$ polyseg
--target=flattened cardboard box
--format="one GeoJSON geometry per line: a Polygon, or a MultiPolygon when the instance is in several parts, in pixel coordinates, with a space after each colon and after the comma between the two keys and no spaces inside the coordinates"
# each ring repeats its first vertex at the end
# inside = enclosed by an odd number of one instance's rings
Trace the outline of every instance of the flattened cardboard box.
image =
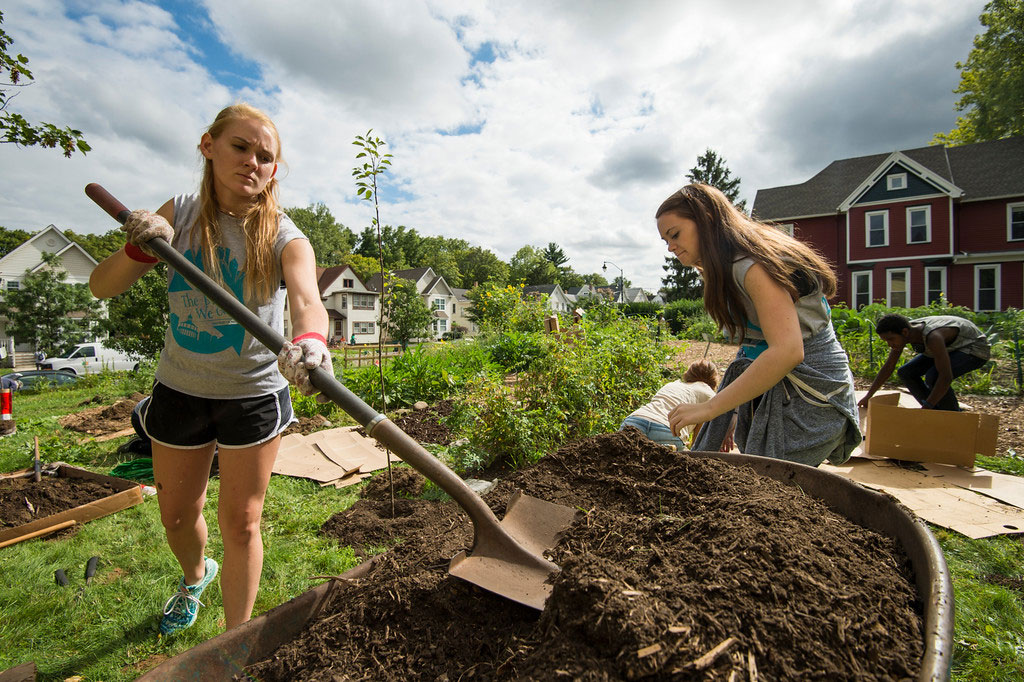
{"type": "Polygon", "coordinates": [[[119,478],[99,474],[75,467],[64,465],[58,468],[58,477],[74,478],[101,481],[112,485],[120,491],[89,503],[18,526],[11,528],[0,530],[0,542],[20,537],[44,528],[48,528],[72,519],[79,524],[102,517],[142,502],[142,494],[138,483],[119,478]]]}
{"type": "Polygon", "coordinates": [[[899,393],[875,395],[869,402],[864,452],[872,456],[881,456],[895,459],[956,465],[970,468],[974,466],[976,455],[994,456],[997,444],[998,416],[977,413],[919,409],[899,407],[899,393]]]}

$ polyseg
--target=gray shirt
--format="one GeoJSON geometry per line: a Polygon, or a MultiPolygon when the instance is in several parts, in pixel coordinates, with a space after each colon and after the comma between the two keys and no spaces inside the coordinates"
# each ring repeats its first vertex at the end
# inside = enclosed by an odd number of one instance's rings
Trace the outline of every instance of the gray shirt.
{"type": "MultiPolygon", "coordinates": [[[[277,368],[276,356],[202,293],[194,288],[172,269],[168,268],[169,324],[155,379],[176,391],[199,397],[222,399],[253,397],[268,394],[284,388],[288,384],[277,368]]],[[[246,251],[241,221],[221,212],[219,216],[223,244],[217,249],[225,288],[262,320],[279,333],[283,333],[283,314],[287,294],[283,284],[263,303],[244,299],[246,251]]],[[[193,246],[192,235],[198,224],[199,194],[174,196],[174,234],[172,246],[203,271],[198,233],[193,246]]],[[[281,279],[281,253],[288,242],[305,236],[283,212],[279,212],[279,229],[273,248],[277,269],[276,279],[281,279]]]]}
{"type": "MultiPolygon", "coordinates": [[[[959,333],[951,340],[946,342],[947,351],[952,352],[958,350],[987,361],[990,357],[990,346],[985,335],[978,327],[968,320],[957,316],[946,315],[918,318],[910,321],[910,325],[920,328],[926,340],[931,332],[943,328],[954,328],[959,333]]],[[[932,358],[932,354],[925,344],[911,344],[916,352],[932,358]]]]}

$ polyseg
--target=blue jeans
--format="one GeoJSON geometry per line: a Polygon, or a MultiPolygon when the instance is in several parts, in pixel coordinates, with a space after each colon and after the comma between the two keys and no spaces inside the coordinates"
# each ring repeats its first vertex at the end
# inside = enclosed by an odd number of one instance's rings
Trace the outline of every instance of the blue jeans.
{"type": "Polygon", "coordinates": [[[681,439],[673,435],[670,428],[664,425],[641,417],[629,416],[624,420],[619,429],[620,431],[629,426],[633,426],[642,432],[647,438],[660,445],[673,446],[678,451],[689,449],[681,439]]]}
{"type": "MultiPolygon", "coordinates": [[[[934,359],[919,353],[911,360],[897,369],[897,374],[913,396],[922,404],[928,397],[936,381],[938,372],[935,367],[934,359]]],[[[951,351],[949,355],[953,379],[983,366],[988,361],[960,351],[951,351]]],[[[944,396],[934,406],[935,410],[959,411],[959,404],[951,386],[944,396]]]]}

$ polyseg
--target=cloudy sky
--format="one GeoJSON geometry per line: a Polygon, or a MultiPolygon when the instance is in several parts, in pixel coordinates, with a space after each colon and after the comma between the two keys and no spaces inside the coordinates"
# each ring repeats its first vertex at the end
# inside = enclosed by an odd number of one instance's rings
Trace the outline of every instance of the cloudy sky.
{"type": "Polygon", "coordinates": [[[11,107],[33,122],[45,121],[82,130],[93,151],[68,160],[55,151],[0,145],[0,225],[34,232],[50,224],[84,233],[103,233],[115,226],[81,191],[88,182],[99,182],[131,207],[155,208],[174,194],[195,189],[200,168],[195,145],[218,109],[239,99],[269,112],[280,130],[286,162],[281,199],[285,207],[324,202],[341,222],[358,232],[370,222],[371,206],[354,195],[355,136],[372,129],[395,157],[382,197],[381,221],[488,247],[506,261],[524,244],[559,243],[578,272],[597,272],[607,260],[609,280],[621,269],[634,286],[658,289],[664,252],[651,216],[659,203],[685,182],[685,174],[708,147],[724,157],[750,206],[758,189],[803,182],[833,160],[927,145],[934,133],[954,126],[958,60],[967,58],[985,0],[724,0],[715,3],[686,0],[394,0],[154,0],[5,0],[0,8],[15,51],[27,55],[36,83],[19,91],[11,107]]]}

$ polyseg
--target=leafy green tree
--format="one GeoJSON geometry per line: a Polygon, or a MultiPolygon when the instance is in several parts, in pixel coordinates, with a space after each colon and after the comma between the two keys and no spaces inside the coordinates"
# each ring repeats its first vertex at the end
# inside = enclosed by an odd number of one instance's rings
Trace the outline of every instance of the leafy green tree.
{"type": "Polygon", "coordinates": [[[386,279],[387,283],[385,287],[387,303],[390,313],[386,323],[386,329],[389,337],[402,345],[403,349],[413,340],[430,336],[431,332],[432,315],[416,288],[415,282],[389,275],[386,279]]]}
{"type": "Polygon", "coordinates": [[[13,229],[9,229],[0,227],[0,257],[5,256],[30,238],[32,234],[23,230],[13,229]]]}
{"type": "Polygon", "coordinates": [[[340,264],[350,266],[356,274],[365,282],[373,275],[380,272],[379,260],[354,253],[350,253],[343,257],[340,264]]]}
{"type": "Polygon", "coordinates": [[[509,266],[509,282],[523,282],[526,286],[544,284],[550,284],[554,282],[558,272],[556,267],[545,257],[543,252],[535,247],[527,245],[517,251],[510,261],[509,266]]]}
{"type": "Polygon", "coordinates": [[[542,252],[544,258],[557,268],[559,268],[566,263],[569,259],[561,248],[554,242],[550,242],[542,252]]]}
{"type": "Polygon", "coordinates": [[[162,349],[168,322],[168,308],[166,264],[159,263],[123,293],[107,301],[108,318],[100,321],[100,328],[110,336],[107,344],[135,357],[154,358],[162,349]]]}
{"type": "Polygon", "coordinates": [[[599,273],[594,273],[587,275],[583,275],[584,284],[590,284],[596,287],[605,287],[609,286],[609,283],[603,274],[599,273]]]}
{"type": "Polygon", "coordinates": [[[431,267],[437,275],[442,276],[449,285],[456,286],[461,280],[461,274],[459,269],[457,256],[460,250],[468,249],[468,243],[460,239],[451,239],[439,236],[428,236],[422,238],[420,248],[421,254],[416,267],[431,267]]]}
{"type": "Polygon", "coordinates": [[[380,250],[379,245],[383,247],[383,265],[386,270],[396,270],[414,267],[419,267],[419,262],[422,252],[421,243],[422,239],[415,229],[402,226],[395,227],[385,224],[380,230],[379,241],[376,226],[366,227],[359,235],[354,253],[375,259],[380,258],[380,250]]]}
{"type": "Polygon", "coordinates": [[[570,267],[559,267],[556,278],[556,282],[564,289],[581,286],[586,283],[583,275],[577,273],[570,267]]]}
{"type": "Polygon", "coordinates": [[[703,298],[703,281],[695,268],[682,266],[675,257],[668,257],[664,266],[666,273],[662,280],[663,287],[662,291],[667,303],[682,299],[694,299],[703,298]]]}
{"type": "Polygon", "coordinates": [[[95,260],[100,261],[115,252],[124,248],[125,241],[123,232],[118,229],[113,229],[102,235],[87,234],[79,235],[70,230],[65,230],[64,235],[78,244],[90,254],[95,260]]]}
{"type": "Polygon", "coordinates": [[[356,239],[353,231],[337,221],[325,204],[320,202],[305,208],[288,208],[284,211],[307,237],[315,252],[317,266],[328,267],[340,264],[345,256],[351,252],[356,239]]]}
{"type": "Polygon", "coordinates": [[[509,266],[491,251],[478,246],[472,246],[456,254],[456,261],[460,274],[460,280],[457,286],[461,288],[470,289],[477,285],[482,285],[488,283],[503,284],[509,280],[509,266]]]}
{"type": "MultiPolygon", "coordinates": [[[[21,54],[14,55],[8,51],[14,40],[0,27],[0,78],[4,77],[4,72],[11,85],[0,87],[0,143],[10,143],[25,147],[38,145],[47,148],[59,148],[68,159],[77,151],[84,154],[91,149],[83,137],[82,132],[69,127],[61,128],[49,123],[30,124],[22,115],[10,110],[9,106],[15,96],[10,90],[29,86],[35,78],[27,67],[29,59],[21,54]]],[[[3,21],[3,14],[0,10],[0,25],[3,21]]]]}
{"type": "Polygon", "coordinates": [[[986,31],[976,36],[966,62],[957,62],[956,66],[961,72],[961,82],[953,92],[961,96],[954,107],[965,115],[957,117],[956,126],[947,134],[937,133],[932,143],[953,145],[968,144],[1024,134],[1024,23],[1024,0],[992,0],[985,7],[979,18],[986,31]]]}
{"type": "Polygon", "coordinates": [[[58,254],[42,253],[42,260],[45,265],[34,272],[26,271],[18,289],[5,291],[0,302],[0,314],[8,318],[7,333],[19,342],[26,342],[43,351],[49,356],[62,355],[75,345],[93,336],[91,326],[98,321],[101,308],[99,302],[89,292],[87,285],[66,283],[67,273],[58,254]]]}

